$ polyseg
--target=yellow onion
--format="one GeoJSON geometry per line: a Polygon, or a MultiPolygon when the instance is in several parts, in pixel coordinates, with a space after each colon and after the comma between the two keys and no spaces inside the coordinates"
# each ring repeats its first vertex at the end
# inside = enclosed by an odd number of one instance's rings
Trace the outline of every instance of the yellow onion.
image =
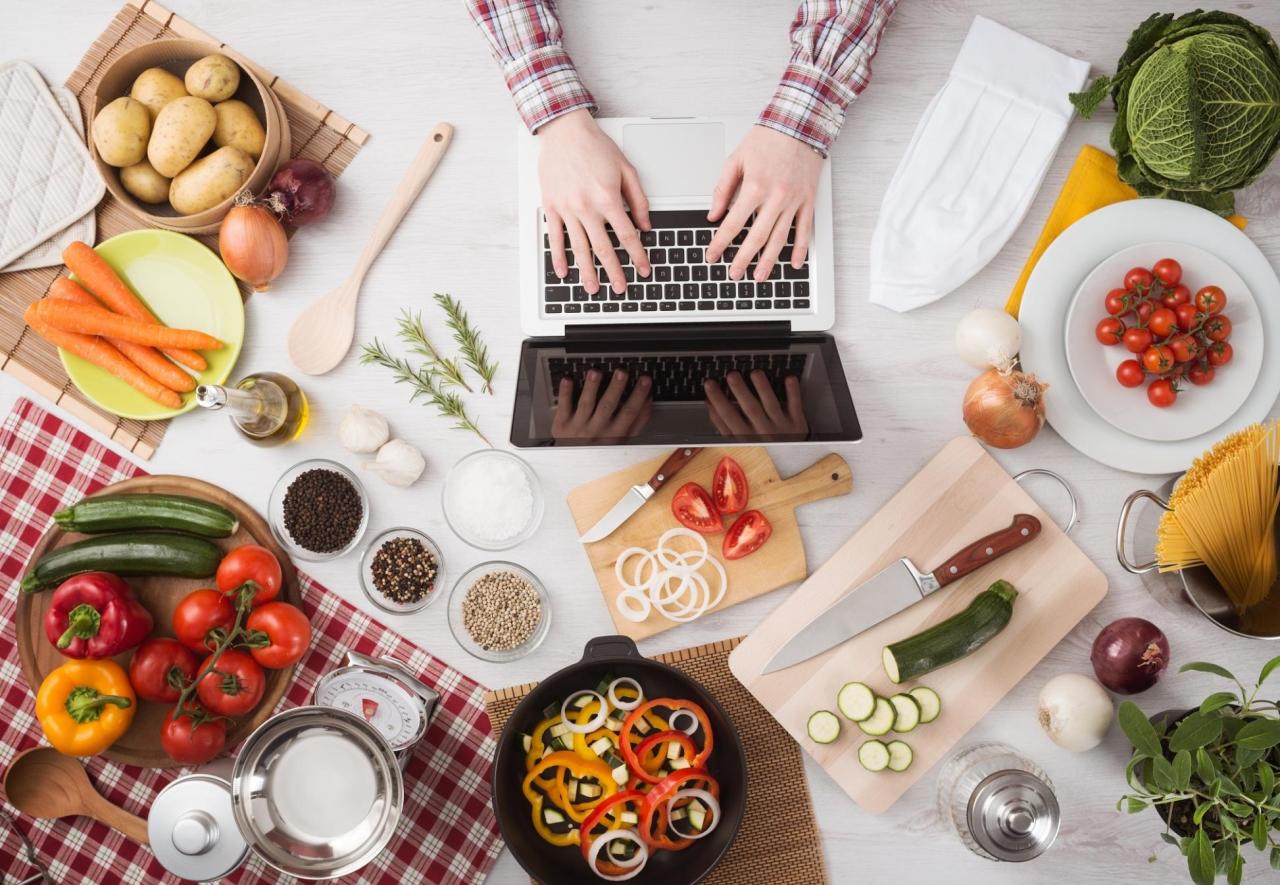
{"type": "Polygon", "coordinates": [[[963,405],[963,418],[970,431],[983,442],[997,448],[1009,449],[1019,447],[1031,441],[1037,435],[1045,420],[1044,393],[1048,386],[1039,382],[1034,375],[992,368],[978,376],[970,385],[965,395],[963,405]]]}
{"type": "Polygon", "coordinates": [[[255,291],[266,291],[271,283],[284,269],[288,258],[288,240],[283,226],[275,214],[268,208],[255,202],[246,195],[241,195],[223,220],[219,232],[219,249],[223,262],[234,276],[252,286],[255,291]]]}

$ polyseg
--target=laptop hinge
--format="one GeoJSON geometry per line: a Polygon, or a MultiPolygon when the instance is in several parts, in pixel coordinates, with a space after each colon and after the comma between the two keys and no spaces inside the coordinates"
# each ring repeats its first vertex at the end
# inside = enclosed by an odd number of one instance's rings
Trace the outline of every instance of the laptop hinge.
{"type": "Polygon", "coordinates": [[[787,321],[752,321],[754,322],[621,324],[593,324],[571,325],[565,329],[564,338],[569,342],[605,341],[622,339],[657,338],[667,341],[676,341],[700,339],[704,340],[708,337],[746,339],[775,339],[789,335],[791,331],[791,324],[787,321]]]}

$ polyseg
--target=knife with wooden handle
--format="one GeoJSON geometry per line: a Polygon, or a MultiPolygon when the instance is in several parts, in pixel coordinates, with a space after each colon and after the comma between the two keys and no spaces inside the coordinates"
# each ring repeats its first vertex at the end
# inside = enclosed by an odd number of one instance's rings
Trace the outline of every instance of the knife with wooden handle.
{"type": "Polygon", "coordinates": [[[581,543],[591,543],[604,539],[610,535],[638,510],[660,489],[702,450],[697,447],[682,447],[674,451],[658,468],[652,477],[645,483],[632,486],[608,512],[580,537],[581,543]]]}

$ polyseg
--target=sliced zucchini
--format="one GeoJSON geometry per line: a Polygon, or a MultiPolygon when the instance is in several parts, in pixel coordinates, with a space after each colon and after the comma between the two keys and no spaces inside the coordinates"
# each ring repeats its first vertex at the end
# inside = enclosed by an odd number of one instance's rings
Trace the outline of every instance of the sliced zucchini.
{"type": "Polygon", "coordinates": [[[669,746],[666,755],[669,760],[674,760],[681,757],[683,754],[683,749],[682,745],[675,741],[672,741],[669,746]]]}
{"type": "Polygon", "coordinates": [[[682,770],[691,767],[691,763],[685,758],[683,757],[670,761],[669,765],[672,770],[682,770]]]}
{"type": "Polygon", "coordinates": [[[560,718],[561,708],[559,704],[554,704],[555,703],[547,706],[542,712],[542,719],[560,718]]]}
{"type": "Polygon", "coordinates": [[[918,686],[911,689],[908,693],[920,705],[920,722],[924,725],[935,720],[941,712],[941,701],[939,696],[933,689],[923,686],[918,686]]]}
{"type": "Polygon", "coordinates": [[[909,768],[913,760],[913,752],[908,744],[899,740],[893,740],[886,746],[889,755],[887,767],[894,772],[902,772],[909,768]]]}
{"type": "Polygon", "coordinates": [[[821,744],[830,744],[838,738],[841,731],[841,722],[835,714],[827,710],[820,710],[813,713],[808,719],[807,728],[808,736],[815,742],[821,744]]]}
{"type": "Polygon", "coordinates": [[[549,734],[553,737],[560,737],[569,733],[569,728],[562,722],[551,726],[548,730],[549,734]]]}
{"type": "Polygon", "coordinates": [[[695,799],[688,805],[688,819],[691,826],[698,831],[702,831],[705,827],[708,810],[703,804],[695,799]]]}
{"type": "Polygon", "coordinates": [[[629,768],[625,763],[613,767],[612,772],[615,783],[620,786],[625,786],[628,782],[630,778],[629,768]]]}
{"type": "Polygon", "coordinates": [[[892,730],[896,715],[894,706],[887,699],[876,697],[874,709],[870,717],[858,723],[859,728],[866,734],[875,737],[882,736],[892,730]]]}
{"type": "Polygon", "coordinates": [[[601,796],[603,789],[599,784],[594,783],[580,782],[578,785],[578,793],[581,798],[586,799],[594,799],[601,796]]]}
{"type": "Polygon", "coordinates": [[[885,744],[878,740],[873,739],[864,742],[858,749],[858,759],[863,768],[870,772],[877,772],[882,771],[888,766],[890,757],[889,751],[885,744]]]}
{"type": "Polygon", "coordinates": [[[612,749],[613,743],[606,737],[600,737],[589,745],[592,752],[599,756],[603,756],[612,749]]]}
{"type": "Polygon", "coordinates": [[[609,730],[615,733],[620,733],[623,726],[623,720],[610,717],[606,720],[605,727],[609,730]]]}
{"type": "Polygon", "coordinates": [[[577,695],[572,703],[572,707],[577,710],[581,710],[594,700],[592,696],[584,692],[577,695]]]}
{"type": "Polygon", "coordinates": [[[570,779],[567,791],[567,795],[568,801],[575,804],[579,802],[580,788],[582,782],[576,779],[570,779]]]}
{"type": "Polygon", "coordinates": [[[905,734],[915,729],[921,721],[921,708],[917,701],[908,694],[897,694],[889,697],[889,702],[893,705],[895,716],[892,730],[900,734],[905,734]]]}
{"type": "Polygon", "coordinates": [[[837,695],[837,705],[841,713],[851,721],[860,722],[870,717],[874,713],[876,695],[868,686],[860,682],[850,682],[841,687],[837,695]]]}
{"type": "Polygon", "coordinates": [[[623,811],[620,818],[620,822],[624,825],[633,826],[638,825],[638,813],[631,811],[623,811]]]}
{"type": "Polygon", "coordinates": [[[523,749],[526,754],[528,753],[531,747],[532,739],[531,735],[522,732],[521,739],[523,749]]]}
{"type": "Polygon", "coordinates": [[[552,737],[548,743],[548,748],[553,751],[564,750],[572,750],[572,741],[567,732],[565,735],[552,737]]]}
{"type": "Polygon", "coordinates": [[[615,678],[612,673],[606,673],[597,685],[595,689],[597,693],[606,698],[609,686],[611,685],[615,678]]]}
{"type": "Polygon", "coordinates": [[[642,714],[635,722],[633,726],[634,730],[638,732],[642,735],[647,735],[653,728],[646,718],[642,714]]]}

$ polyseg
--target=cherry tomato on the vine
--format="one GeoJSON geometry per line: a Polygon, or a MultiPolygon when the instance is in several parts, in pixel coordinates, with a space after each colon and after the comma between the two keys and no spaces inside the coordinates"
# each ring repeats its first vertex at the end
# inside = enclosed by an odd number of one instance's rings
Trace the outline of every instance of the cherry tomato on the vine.
{"type": "Polygon", "coordinates": [[[1233,356],[1233,352],[1232,345],[1227,342],[1214,342],[1208,347],[1207,354],[1207,358],[1210,365],[1214,367],[1220,367],[1230,362],[1233,356]]]}
{"type": "Polygon", "coordinates": [[[1141,386],[1145,379],[1145,374],[1140,363],[1136,360],[1130,359],[1120,363],[1116,371],[1117,380],[1123,387],[1134,388],[1141,386]]]}
{"type": "Polygon", "coordinates": [[[256,606],[276,598],[280,591],[283,582],[282,569],[278,559],[270,550],[258,545],[246,544],[235,548],[223,558],[216,571],[216,581],[218,589],[225,594],[234,595],[239,588],[251,582],[256,586],[251,605],[256,606]]]}
{"type": "Polygon", "coordinates": [[[1182,274],[1182,268],[1179,262],[1171,258],[1162,258],[1155,263],[1152,268],[1152,273],[1163,285],[1171,287],[1175,286],[1180,282],[1182,274]]]}
{"type": "Polygon", "coordinates": [[[1174,311],[1166,307],[1161,307],[1152,313],[1147,327],[1157,339],[1163,339],[1170,335],[1176,326],[1177,318],[1174,311]]]}
{"type": "Polygon", "coordinates": [[[225,649],[212,669],[205,673],[208,657],[199,667],[204,674],[195,689],[202,705],[215,714],[232,717],[244,716],[256,707],[265,692],[265,675],[262,667],[249,653],[233,648],[225,649]]]}
{"type": "Polygon", "coordinates": [[[1142,363],[1146,370],[1153,374],[1162,374],[1171,370],[1175,363],[1173,352],[1169,347],[1162,345],[1157,345],[1149,348],[1142,354],[1142,363]]]}
{"type": "Polygon", "coordinates": [[[1143,353],[1150,348],[1153,342],[1153,336],[1148,329],[1134,327],[1124,331],[1122,338],[1125,347],[1131,352],[1137,354],[1143,353]]]}
{"type": "Polygon", "coordinates": [[[1189,361],[1194,358],[1197,349],[1194,340],[1190,336],[1184,335],[1180,335],[1168,340],[1167,345],[1173,353],[1175,361],[1179,363],[1184,363],[1189,361]]]}
{"type": "Polygon", "coordinates": [[[1195,305],[1190,303],[1183,303],[1174,308],[1175,313],[1178,325],[1183,331],[1189,331],[1195,327],[1198,321],[1199,312],[1195,305]]]}
{"type": "Polygon", "coordinates": [[[1232,331],[1232,325],[1230,320],[1226,315],[1218,314],[1210,317],[1205,323],[1204,329],[1206,337],[1212,342],[1224,342],[1229,339],[1232,331]]]}
{"type": "Polygon", "coordinates": [[[1148,398],[1152,405],[1163,408],[1173,405],[1177,398],[1177,392],[1173,382],[1168,379],[1157,379],[1148,386],[1147,392],[1148,398]]]}
{"type": "Polygon", "coordinates": [[[1121,320],[1115,317],[1108,317],[1101,320],[1096,327],[1095,334],[1098,341],[1107,346],[1113,346],[1119,343],[1125,331],[1125,325],[1121,320]]]}
{"type": "Polygon", "coordinates": [[[1166,289],[1161,296],[1161,303],[1166,307],[1172,309],[1176,309],[1179,305],[1189,303],[1191,299],[1191,294],[1189,290],[1185,285],[1177,284],[1166,289]]]}
{"type": "Polygon", "coordinates": [[[250,642],[249,651],[258,663],[269,669],[281,669],[291,666],[303,657],[311,640],[311,626],[305,614],[294,606],[284,602],[270,602],[256,608],[250,613],[245,623],[250,642]]]}
{"type": "Polygon", "coordinates": [[[207,635],[217,627],[227,631],[235,624],[236,610],[230,599],[217,590],[201,589],[190,593],[180,601],[173,614],[173,628],[178,639],[189,648],[199,651],[209,651],[217,644],[207,635]]]}
{"type": "Polygon", "coordinates": [[[1214,378],[1215,372],[1214,367],[1205,363],[1198,363],[1190,368],[1187,376],[1191,383],[1200,386],[1210,384],[1214,378]]]}
{"type": "Polygon", "coordinates": [[[1153,283],[1154,279],[1152,272],[1146,268],[1136,267],[1129,270],[1124,277],[1124,285],[1127,289],[1143,293],[1150,289],[1153,283]]]}
{"type": "Polygon", "coordinates": [[[209,718],[209,714],[195,704],[184,705],[182,713],[176,718],[172,709],[167,712],[162,723],[160,737],[162,748],[175,761],[191,765],[202,764],[211,760],[221,752],[226,742],[227,720],[223,718],[209,718]]]}
{"type": "Polygon", "coordinates": [[[1123,289],[1112,289],[1105,298],[1104,305],[1107,313],[1113,316],[1118,316],[1122,315],[1128,311],[1130,307],[1129,294],[1123,289]]]}
{"type": "Polygon", "coordinates": [[[1209,285],[1198,290],[1195,296],[1195,304],[1200,312],[1212,315],[1220,313],[1226,307],[1227,297],[1219,286],[1209,285]]]}

